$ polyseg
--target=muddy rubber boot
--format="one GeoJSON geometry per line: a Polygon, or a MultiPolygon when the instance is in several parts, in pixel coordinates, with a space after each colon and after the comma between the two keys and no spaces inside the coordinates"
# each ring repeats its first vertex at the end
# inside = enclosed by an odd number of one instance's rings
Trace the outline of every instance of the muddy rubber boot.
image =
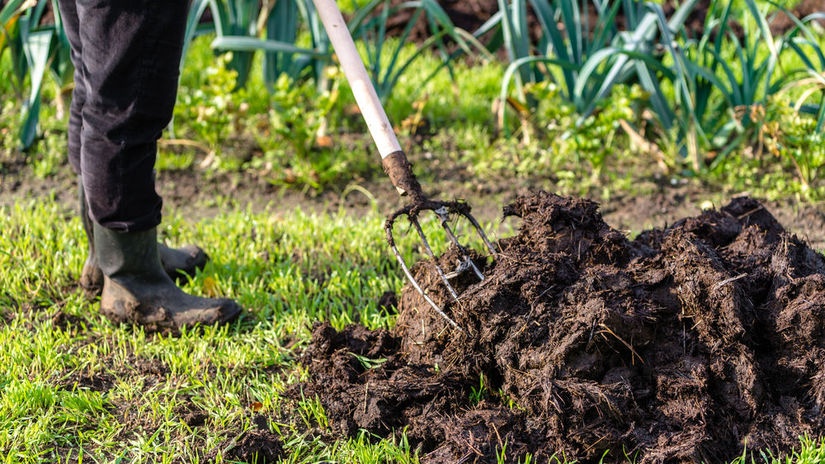
{"type": "Polygon", "coordinates": [[[202,270],[205,266],[209,258],[207,254],[199,247],[195,245],[187,245],[177,248],[169,247],[162,243],[158,243],[159,252],[162,266],[165,271],[171,278],[176,279],[186,278],[186,276],[194,276],[197,270],[202,270]]]}
{"type": "Polygon", "coordinates": [[[115,323],[127,322],[144,326],[149,330],[168,329],[225,323],[235,319],[241,312],[241,307],[234,300],[196,297],[183,292],[162,268],[159,255],[156,228],[146,231],[125,233],[113,231],[94,223],[93,230],[98,262],[104,277],[104,281],[100,303],[101,312],[115,323]]]}
{"type": "MultiPolygon", "coordinates": [[[[194,275],[197,271],[204,268],[209,258],[207,254],[200,247],[193,245],[188,245],[178,248],[173,248],[160,243],[158,245],[163,268],[170,277],[177,280],[194,275]]],[[[80,215],[89,245],[89,251],[80,276],[80,284],[88,297],[93,298],[100,295],[103,284],[103,275],[98,265],[95,250],[94,241],[93,222],[88,213],[88,206],[85,200],[85,194],[81,183],[79,187],[79,197],[80,215]]]]}

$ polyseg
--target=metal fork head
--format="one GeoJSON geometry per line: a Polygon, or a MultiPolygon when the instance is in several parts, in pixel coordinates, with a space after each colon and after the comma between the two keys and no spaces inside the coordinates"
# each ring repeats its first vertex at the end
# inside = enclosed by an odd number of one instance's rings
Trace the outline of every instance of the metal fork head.
{"type": "Polygon", "coordinates": [[[472,259],[469,249],[461,243],[450,225],[450,219],[451,215],[463,217],[470,223],[485,245],[491,256],[495,256],[495,249],[477,220],[470,213],[471,207],[464,201],[435,201],[419,198],[418,200],[392,213],[385,222],[385,228],[387,240],[405,275],[413,287],[437,313],[456,329],[463,331],[427,294],[412,274],[408,266],[397,247],[393,233],[394,223],[401,217],[407,217],[423,243],[424,249],[433,262],[437,273],[446,288],[455,301],[459,301],[459,295],[449,280],[471,271],[481,282],[486,278],[472,259]],[[446,272],[439,264],[437,258],[419,222],[419,214],[426,211],[432,211],[437,217],[451,244],[458,252],[459,258],[455,269],[446,272]]]}

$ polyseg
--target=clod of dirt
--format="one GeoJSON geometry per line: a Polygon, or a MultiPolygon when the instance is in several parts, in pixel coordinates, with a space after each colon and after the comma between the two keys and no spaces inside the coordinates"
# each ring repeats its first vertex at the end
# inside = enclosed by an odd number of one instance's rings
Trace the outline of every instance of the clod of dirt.
{"type": "Polygon", "coordinates": [[[81,327],[87,322],[82,317],[66,313],[61,310],[59,310],[52,315],[51,320],[54,327],[67,332],[81,327]]]}
{"type": "Polygon", "coordinates": [[[201,408],[189,398],[185,398],[174,410],[175,415],[178,416],[179,420],[191,428],[200,427],[204,425],[208,418],[207,412],[201,408]]]}
{"type": "MultiPolygon", "coordinates": [[[[258,415],[252,418],[256,427],[246,431],[234,441],[230,445],[223,455],[224,461],[263,464],[272,464],[280,461],[284,456],[283,446],[277,435],[271,432],[268,428],[265,417],[258,415]]],[[[215,462],[214,453],[206,456],[207,462],[215,462]]]]}
{"type": "Polygon", "coordinates": [[[317,396],[324,405],[333,435],[352,436],[362,428],[381,437],[405,432],[413,447],[419,448],[423,462],[494,462],[503,452],[509,461],[529,453],[541,463],[554,455],[585,462],[634,460],[641,463],[731,461],[745,448],[785,455],[797,444],[799,435],[825,435],[825,285],[825,258],[788,233],[758,201],[739,197],[723,208],[679,221],[668,228],[648,230],[632,241],[603,222],[595,202],[540,192],[517,199],[503,211],[522,220],[518,235],[500,241],[497,259],[485,269],[486,281],[457,283],[461,302],[453,302],[439,284],[431,263],[419,262],[412,272],[464,332],[453,330],[410,286],[402,290],[395,329],[370,331],[355,324],[338,333],[327,324],[317,325],[304,358],[311,379],[300,388],[304,396],[317,396]]]}
{"type": "Polygon", "coordinates": [[[108,392],[116,383],[114,376],[108,373],[98,372],[91,373],[87,371],[73,371],[59,383],[59,387],[68,391],[73,391],[79,389],[85,389],[97,392],[108,392]]]}
{"type": "Polygon", "coordinates": [[[255,430],[250,430],[244,434],[236,445],[225,453],[224,459],[232,460],[232,462],[239,462],[265,464],[273,464],[279,461],[283,456],[283,449],[280,441],[276,435],[269,431],[255,430]]]}

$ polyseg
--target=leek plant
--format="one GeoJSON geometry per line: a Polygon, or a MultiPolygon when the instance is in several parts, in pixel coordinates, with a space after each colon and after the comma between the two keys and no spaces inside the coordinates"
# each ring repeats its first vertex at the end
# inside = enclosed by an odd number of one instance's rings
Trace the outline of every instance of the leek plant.
{"type": "Polygon", "coordinates": [[[674,108],[678,108],[677,114],[679,142],[694,172],[704,169],[707,161],[711,170],[723,164],[728,155],[760,129],[768,99],[782,88],[784,78],[776,73],[781,46],[780,41],[772,35],[765,16],[759,9],[754,0],[745,0],[746,10],[750,15],[743,23],[744,32],[741,40],[731,28],[731,3],[712,2],[706,17],[704,35],[697,41],[686,40],[681,48],[671,44],[668,49],[673,58],[674,108]],[[706,151],[712,152],[712,159],[704,160],[700,153],[706,151]]]}
{"type": "MultiPolygon", "coordinates": [[[[660,22],[661,6],[632,0],[596,0],[589,6],[580,6],[577,1],[565,0],[500,0],[500,12],[492,19],[499,22],[510,63],[502,80],[500,100],[510,102],[511,106],[535,106],[524,89],[527,85],[549,80],[560,86],[562,97],[573,104],[579,116],[577,125],[581,124],[607,96],[614,86],[625,83],[639,82],[650,95],[651,105],[667,126],[671,123],[672,114],[660,85],[660,75],[671,72],[661,63],[660,49],[669,32],[680,28],[695,5],[697,0],[682,3],[668,21],[660,22]],[[541,33],[535,44],[529,34],[526,14],[528,2],[541,24],[541,33]],[[618,30],[617,15],[621,10],[627,23],[627,30],[618,30]],[[586,18],[587,8],[592,8],[596,18],[592,25],[586,18]],[[517,102],[510,98],[510,87],[515,85],[517,102]]],[[[499,123],[506,130],[505,117],[506,105],[500,105],[499,123]]]]}
{"type": "Polygon", "coordinates": [[[822,131],[825,126],[825,57],[821,45],[823,39],[815,34],[811,28],[812,22],[825,20],[825,12],[815,13],[803,18],[797,18],[781,6],[780,9],[796,24],[784,38],[783,44],[802,65],[790,71],[794,78],[789,80],[780,93],[792,93],[792,114],[789,118],[793,123],[789,127],[775,122],[774,126],[777,130],[782,129],[775,151],[788,156],[792,162],[802,185],[803,193],[810,192],[821,168],[825,165],[825,136],[822,131]]]}
{"type": "Polygon", "coordinates": [[[797,58],[803,63],[804,67],[797,71],[801,77],[794,82],[792,87],[801,91],[795,102],[794,109],[798,112],[816,115],[816,131],[820,133],[825,125],[825,57],[821,45],[821,39],[818,39],[809,26],[816,21],[825,21],[825,12],[815,13],[801,19],[782,8],[786,15],[795,23],[795,27],[789,31],[785,38],[784,45],[793,51],[797,58]]]}
{"type": "MultiPolygon", "coordinates": [[[[803,91],[797,105],[799,109],[818,114],[818,119],[822,121],[822,88],[825,57],[813,32],[787,9],[773,4],[760,5],[754,0],[744,0],[741,35],[731,28],[733,14],[730,2],[712,1],[706,18],[703,35],[697,39],[673,40],[668,43],[668,51],[674,61],[670,72],[674,100],[671,104],[678,126],[675,130],[676,144],[687,157],[689,167],[695,172],[721,169],[734,152],[744,146],[764,146],[764,138],[782,136],[770,127],[772,100],[792,89],[810,84],[809,90],[803,91]],[[771,7],[784,11],[796,24],[796,28],[784,35],[776,37],[770,30],[768,11],[771,7]],[[782,66],[783,57],[789,53],[797,55],[799,65],[782,66]],[[818,103],[810,104],[805,101],[819,95],[818,103]]],[[[808,22],[820,16],[815,14],[808,22]]]]}
{"type": "MultiPolygon", "coordinates": [[[[272,92],[280,75],[285,74],[293,81],[314,78],[320,90],[327,87],[324,69],[331,63],[331,46],[311,0],[276,0],[260,2],[256,0],[197,0],[192,14],[203,14],[203,8],[198,9],[199,4],[208,4],[214,18],[216,37],[211,46],[218,51],[233,52],[229,67],[238,73],[238,86],[243,87],[248,79],[254,53],[264,51],[264,81],[272,92]],[[298,46],[306,37],[310,40],[308,46],[298,46]]],[[[448,16],[435,0],[410,1],[394,6],[387,0],[374,0],[354,10],[348,26],[355,39],[364,41],[367,48],[366,61],[378,93],[383,99],[391,94],[400,77],[425,50],[437,49],[444,58],[444,67],[450,68],[450,54],[446,49],[445,39],[449,38],[466,52],[470,52],[474,43],[472,37],[454,26],[448,16]],[[411,57],[403,52],[413,26],[420,18],[425,18],[433,33],[411,57]],[[412,10],[411,19],[397,41],[387,41],[387,21],[402,10],[412,10]]]]}
{"type": "MultiPolygon", "coordinates": [[[[207,0],[214,19],[214,27],[219,41],[227,37],[231,38],[238,37],[244,39],[258,36],[258,25],[257,18],[260,13],[258,0],[207,0]]],[[[243,87],[248,79],[252,67],[253,57],[253,52],[239,47],[224,47],[232,52],[228,67],[237,73],[237,87],[243,87]]],[[[221,49],[219,45],[213,43],[214,48],[221,49]]]]}
{"type": "Polygon", "coordinates": [[[70,60],[68,40],[63,30],[56,0],[40,0],[34,1],[13,0],[3,5],[0,11],[0,24],[2,28],[0,39],[0,55],[8,49],[11,53],[12,73],[12,84],[16,89],[19,99],[23,102],[22,123],[18,137],[22,150],[30,149],[37,136],[41,107],[43,85],[50,74],[60,87],[70,82],[73,70],[70,60]],[[41,24],[47,7],[50,3],[54,14],[54,22],[50,24],[41,24]],[[27,96],[23,88],[28,86],[27,96]]]}
{"type": "Polygon", "coordinates": [[[373,0],[356,10],[348,26],[354,38],[362,40],[366,48],[366,66],[376,88],[376,92],[381,99],[386,101],[401,77],[423,53],[433,50],[441,57],[441,64],[421,81],[425,84],[444,68],[453,76],[452,61],[459,53],[449,51],[447,44],[448,39],[458,47],[459,52],[470,54],[484,50],[483,46],[466,31],[456,27],[436,0],[425,0],[409,1],[393,6],[389,0],[373,0]],[[404,49],[409,45],[409,38],[415,24],[423,18],[430,29],[430,36],[417,46],[412,54],[404,53],[404,49]],[[387,26],[390,18],[404,10],[410,10],[410,19],[396,40],[388,41],[387,26]]]}
{"type": "Polygon", "coordinates": [[[813,125],[801,119],[796,127],[810,127],[819,134],[825,125],[825,58],[821,48],[821,39],[810,26],[813,21],[825,18],[825,12],[799,19],[779,3],[744,0],[740,3],[712,0],[706,16],[702,35],[694,39],[683,26],[697,1],[684,2],[668,17],[659,4],[631,0],[597,0],[580,5],[577,0],[499,0],[500,11],[483,27],[487,32],[496,24],[509,61],[499,93],[498,121],[506,136],[510,135],[505,115],[509,107],[515,108],[523,122],[534,115],[542,93],[534,89],[550,87],[578,113],[575,123],[565,134],[575,136],[617,85],[637,84],[646,94],[638,111],[638,122],[626,121],[621,125],[638,139],[644,132],[671,149],[663,150],[674,155],[669,165],[685,165],[692,173],[719,171],[733,154],[745,147],[756,147],[756,155],[769,143],[775,153],[789,153],[804,185],[809,185],[819,165],[820,156],[797,156],[790,153],[819,153],[802,147],[816,147],[815,141],[789,135],[797,129],[784,132],[773,124],[776,118],[769,114],[777,96],[792,95],[795,112],[815,118],[813,125]],[[792,31],[776,37],[770,30],[770,13],[782,11],[796,24],[792,31]],[[531,8],[541,25],[539,37],[531,37],[527,21],[527,7],[531,8]],[[619,13],[625,20],[626,30],[617,29],[619,13]],[[742,31],[733,30],[734,19],[741,22],[742,31]],[[652,125],[654,130],[646,130],[638,125],[652,125]]]}
{"type": "MultiPolygon", "coordinates": [[[[213,15],[216,38],[211,45],[218,52],[231,52],[230,68],[237,72],[237,87],[244,87],[249,79],[254,55],[258,51],[265,52],[264,75],[266,84],[271,89],[278,77],[284,73],[294,80],[300,78],[307,69],[313,69],[315,78],[321,77],[324,64],[329,60],[329,42],[321,32],[321,26],[310,0],[278,0],[261,2],[257,0],[197,0],[196,4],[207,3],[213,15]],[[300,24],[307,24],[312,44],[309,48],[297,46],[300,24]]],[[[198,10],[193,7],[192,14],[198,14],[198,10]]]]}

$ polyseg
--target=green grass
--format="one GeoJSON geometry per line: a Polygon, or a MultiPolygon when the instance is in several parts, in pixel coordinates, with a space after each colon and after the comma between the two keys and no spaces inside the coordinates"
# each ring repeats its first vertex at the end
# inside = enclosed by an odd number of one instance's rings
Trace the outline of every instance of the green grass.
{"type": "MultiPolygon", "coordinates": [[[[297,402],[284,397],[283,391],[306,375],[296,358],[309,339],[311,323],[329,319],[338,329],[355,320],[372,328],[392,326],[393,317],[377,309],[376,301],[385,290],[399,291],[404,281],[384,245],[381,216],[376,211],[357,218],[342,214],[310,215],[299,210],[259,213],[235,210],[193,226],[172,213],[161,228],[162,236],[171,243],[197,242],[205,246],[215,259],[184,286],[194,294],[221,294],[235,298],[249,310],[243,319],[229,326],[185,332],[178,337],[149,335],[137,327],[115,326],[97,314],[96,303],[86,300],[75,281],[85,256],[86,246],[79,220],[52,201],[41,200],[0,209],[0,327],[0,462],[17,463],[66,462],[205,462],[208,455],[221,463],[228,444],[252,427],[258,414],[270,418],[268,429],[281,439],[287,452],[283,462],[418,462],[417,454],[404,439],[377,439],[366,434],[347,440],[332,441],[313,438],[300,431],[306,427],[328,427],[323,409],[312,397],[297,402]],[[198,425],[181,419],[188,412],[201,415],[198,425]]],[[[819,463],[825,459],[825,441],[804,440],[796,459],[778,462],[819,463]]],[[[413,237],[400,236],[400,248],[412,254],[413,237]]]]}
{"type": "MultiPolygon", "coordinates": [[[[1,288],[0,357],[0,455],[8,462],[54,462],[66,453],[75,462],[105,462],[123,458],[131,462],[197,462],[249,426],[253,412],[284,414],[280,392],[303,375],[294,358],[307,339],[313,321],[330,320],[337,328],[356,320],[370,327],[387,327],[393,319],[375,306],[383,291],[400,289],[401,279],[383,245],[381,219],[376,213],[361,219],[313,216],[297,211],[279,215],[254,215],[240,210],[201,224],[196,229],[173,216],[161,230],[171,242],[195,241],[206,245],[214,260],[184,287],[195,294],[220,293],[237,299],[249,312],[241,321],[228,327],[211,328],[174,338],[144,334],[143,330],[112,325],[97,313],[95,303],[87,301],[74,283],[86,253],[80,223],[49,201],[7,208],[0,219],[4,233],[0,239],[1,288]],[[205,413],[204,425],[194,429],[178,419],[181,407],[205,413]],[[108,385],[100,392],[88,387],[95,379],[108,385]]],[[[375,453],[375,461],[404,452],[402,446],[356,439],[352,443],[326,444],[295,442],[300,436],[288,427],[280,429],[284,437],[295,444],[295,462],[310,462],[325,454],[331,457],[375,453]]]]}

